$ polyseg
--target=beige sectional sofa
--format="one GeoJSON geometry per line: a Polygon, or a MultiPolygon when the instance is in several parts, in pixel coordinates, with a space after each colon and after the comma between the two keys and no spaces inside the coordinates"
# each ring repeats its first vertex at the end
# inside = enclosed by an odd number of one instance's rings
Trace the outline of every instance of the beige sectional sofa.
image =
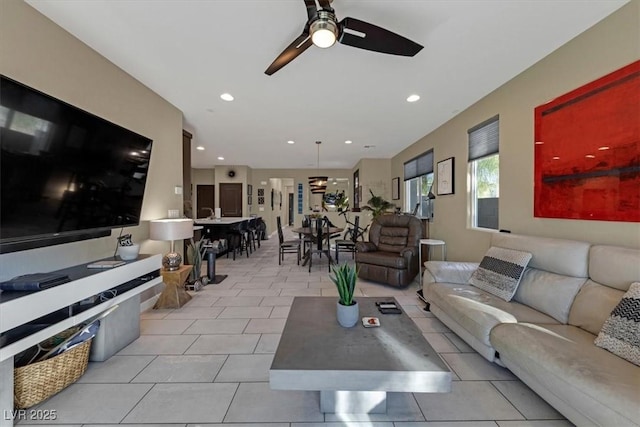
{"type": "Polygon", "coordinates": [[[423,292],[433,314],[488,360],[508,368],[538,394],[577,426],[640,426],[640,367],[595,345],[594,341],[603,324],[633,282],[640,282],[640,250],[575,241],[499,233],[494,233],[491,246],[528,252],[533,254],[512,300],[508,302],[469,284],[469,279],[478,267],[477,263],[426,261],[423,279],[423,292]]]}

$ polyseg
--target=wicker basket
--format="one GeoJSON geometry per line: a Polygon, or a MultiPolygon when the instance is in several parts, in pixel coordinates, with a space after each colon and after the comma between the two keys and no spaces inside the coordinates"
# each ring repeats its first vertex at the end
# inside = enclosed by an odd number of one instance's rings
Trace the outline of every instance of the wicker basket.
{"type": "Polygon", "coordinates": [[[46,360],[14,369],[14,406],[18,409],[25,409],[44,401],[76,381],[83,375],[87,367],[92,338],[61,354],[46,360]]]}

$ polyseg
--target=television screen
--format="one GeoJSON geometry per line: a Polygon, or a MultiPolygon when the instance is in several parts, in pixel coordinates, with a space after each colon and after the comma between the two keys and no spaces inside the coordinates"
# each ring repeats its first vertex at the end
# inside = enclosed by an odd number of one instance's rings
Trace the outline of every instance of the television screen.
{"type": "Polygon", "coordinates": [[[152,146],[152,140],[0,75],[0,251],[6,252],[11,243],[85,234],[91,231],[138,225],[140,217],[152,146]]]}

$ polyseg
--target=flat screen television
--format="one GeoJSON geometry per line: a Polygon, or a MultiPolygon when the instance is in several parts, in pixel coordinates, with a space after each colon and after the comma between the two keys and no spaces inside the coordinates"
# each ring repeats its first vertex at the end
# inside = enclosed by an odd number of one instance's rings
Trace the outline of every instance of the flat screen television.
{"type": "Polygon", "coordinates": [[[0,76],[0,253],[5,253],[109,235],[111,229],[138,225],[148,173],[152,144],[152,140],[66,103],[4,76],[0,76]]]}

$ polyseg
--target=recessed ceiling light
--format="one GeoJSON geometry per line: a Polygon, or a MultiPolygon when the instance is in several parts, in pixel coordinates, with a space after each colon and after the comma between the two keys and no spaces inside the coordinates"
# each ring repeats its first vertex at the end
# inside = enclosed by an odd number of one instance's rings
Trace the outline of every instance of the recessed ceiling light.
{"type": "Polygon", "coordinates": [[[542,141],[537,141],[536,140],[535,145],[542,145],[545,143],[542,141]]]}
{"type": "Polygon", "coordinates": [[[608,146],[601,146],[603,147],[599,147],[598,150],[601,151],[609,150],[611,148],[608,146]]]}
{"type": "Polygon", "coordinates": [[[407,102],[415,102],[419,100],[420,98],[420,96],[416,94],[412,94],[407,98],[407,102]]]}
{"type": "Polygon", "coordinates": [[[587,158],[595,158],[595,155],[589,154],[584,156],[587,158]]]}
{"type": "Polygon", "coordinates": [[[350,144],[353,142],[351,140],[347,140],[346,139],[345,144],[350,144]]]}
{"type": "Polygon", "coordinates": [[[291,140],[287,141],[288,144],[295,144],[295,141],[291,140]]]}
{"type": "Polygon", "coordinates": [[[205,147],[201,146],[197,146],[196,149],[200,151],[204,151],[205,149],[205,147]]]}
{"type": "Polygon", "coordinates": [[[231,94],[227,93],[222,93],[224,94],[220,95],[221,99],[225,100],[226,101],[233,101],[234,99],[234,98],[231,94]]]}
{"type": "Polygon", "coordinates": [[[219,160],[224,160],[224,157],[220,156],[216,158],[219,160]]]}
{"type": "Polygon", "coordinates": [[[551,159],[555,160],[559,160],[561,158],[557,156],[555,156],[551,159]]]}

